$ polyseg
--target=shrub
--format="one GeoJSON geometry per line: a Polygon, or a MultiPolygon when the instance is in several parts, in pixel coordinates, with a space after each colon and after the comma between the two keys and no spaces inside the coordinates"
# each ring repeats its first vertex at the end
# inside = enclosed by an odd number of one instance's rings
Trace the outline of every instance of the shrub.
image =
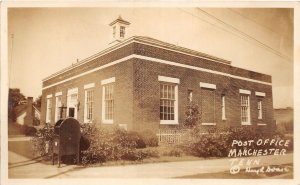
{"type": "Polygon", "coordinates": [[[50,156],[48,155],[52,153],[52,144],[54,131],[54,127],[52,125],[48,124],[46,126],[42,128],[37,130],[35,135],[34,136],[31,140],[33,144],[33,150],[35,155],[40,156],[50,156]]]}
{"type": "MultiPolygon", "coordinates": [[[[235,145],[233,148],[231,145],[233,140],[240,140],[242,141],[253,140],[257,141],[259,139],[288,139],[287,137],[273,129],[257,127],[248,127],[242,126],[244,127],[226,128],[216,129],[204,132],[201,129],[201,127],[196,127],[193,129],[188,131],[187,135],[185,139],[181,145],[185,152],[192,155],[200,157],[223,157],[227,156],[230,149],[232,148],[241,149],[245,148],[250,149],[269,149],[274,147],[269,145],[264,145],[256,146],[255,143],[250,146],[239,146],[235,145]]],[[[290,138],[291,142],[288,148],[285,148],[289,151],[293,149],[293,142],[290,138]]],[[[276,147],[279,149],[284,147],[276,147]]]]}
{"type": "Polygon", "coordinates": [[[29,136],[33,136],[37,133],[37,129],[34,127],[30,126],[26,126],[25,129],[25,135],[29,136]]]}
{"type": "Polygon", "coordinates": [[[193,103],[194,102],[190,102],[187,106],[187,109],[185,113],[186,118],[185,118],[184,122],[184,126],[188,128],[192,128],[196,127],[197,123],[201,116],[200,114],[199,107],[198,105],[193,103]]]}
{"type": "Polygon", "coordinates": [[[94,126],[85,126],[82,130],[83,135],[90,141],[90,147],[86,150],[82,152],[82,164],[102,163],[111,160],[121,160],[119,159],[128,160],[132,160],[134,161],[143,159],[150,156],[155,156],[155,153],[147,150],[137,150],[137,148],[145,148],[146,146],[145,142],[143,141],[142,137],[139,133],[135,132],[127,132],[126,130],[118,128],[111,129],[97,128],[94,126]]]}
{"type": "Polygon", "coordinates": [[[146,144],[144,140],[142,135],[137,132],[131,131],[132,132],[128,132],[129,138],[130,139],[136,143],[136,148],[146,148],[146,144]]]}
{"type": "Polygon", "coordinates": [[[154,147],[158,146],[158,138],[157,136],[153,131],[149,130],[145,130],[140,133],[140,134],[143,140],[146,145],[146,146],[150,147],[154,147]]]}
{"type": "Polygon", "coordinates": [[[167,150],[163,152],[163,155],[166,156],[181,157],[183,154],[184,153],[182,149],[181,148],[176,146],[174,147],[169,146],[167,150]]]}

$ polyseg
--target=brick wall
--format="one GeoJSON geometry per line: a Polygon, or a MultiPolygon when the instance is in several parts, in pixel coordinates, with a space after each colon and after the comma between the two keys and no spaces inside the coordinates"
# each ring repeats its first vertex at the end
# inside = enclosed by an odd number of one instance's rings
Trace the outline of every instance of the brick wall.
{"type": "MultiPolygon", "coordinates": [[[[250,114],[251,124],[255,125],[258,123],[265,123],[269,124],[273,123],[273,115],[272,90],[271,86],[231,78],[209,73],[196,71],[195,70],[151,62],[144,60],[136,59],[134,63],[134,113],[134,124],[136,129],[152,129],[180,127],[184,123],[186,107],[188,104],[188,90],[193,90],[193,101],[200,106],[200,112],[202,107],[203,94],[199,84],[201,82],[216,84],[215,97],[215,121],[218,126],[237,126],[241,125],[240,110],[241,103],[239,89],[251,90],[250,101],[250,114]],[[160,125],[159,107],[160,101],[159,86],[158,75],[176,78],[180,78],[180,84],[178,85],[179,103],[179,125],[160,125]],[[263,99],[263,119],[258,121],[258,114],[257,103],[258,99],[263,99]],[[226,120],[222,120],[222,113],[221,109],[222,105],[222,94],[225,94],[226,114],[226,120]],[[266,96],[263,98],[259,98],[255,95],[255,91],[265,92],[266,96]]],[[[208,119],[201,118],[200,122],[204,122],[208,119]]]]}
{"type": "Polygon", "coordinates": [[[67,107],[67,90],[78,87],[78,99],[80,103],[79,109],[77,113],[77,118],[81,124],[84,122],[84,107],[85,101],[84,84],[95,83],[94,92],[94,105],[93,118],[95,123],[100,124],[102,120],[102,89],[101,80],[107,79],[112,77],[116,78],[114,90],[114,100],[115,104],[114,115],[114,124],[128,124],[128,127],[132,127],[132,111],[133,110],[132,105],[133,100],[132,85],[133,85],[132,80],[133,69],[131,61],[127,61],[120,64],[109,67],[100,71],[97,71],[90,74],[55,86],[47,89],[43,90],[41,116],[42,123],[45,123],[46,117],[46,95],[53,94],[52,101],[52,112],[51,121],[54,125],[55,93],[62,91],[62,103],[67,107]]]}
{"type": "MultiPolygon", "coordinates": [[[[78,87],[78,99],[80,103],[78,114],[78,120],[83,123],[84,105],[84,84],[95,83],[94,92],[94,110],[93,114],[95,122],[100,124],[102,119],[102,91],[101,80],[112,77],[116,78],[114,90],[115,94],[114,105],[114,124],[127,124],[129,130],[144,130],[149,129],[156,131],[160,128],[180,127],[184,121],[186,108],[188,101],[188,90],[193,90],[193,101],[200,106],[200,112],[203,101],[203,91],[198,83],[203,82],[217,85],[214,91],[215,112],[213,116],[217,126],[236,125],[241,125],[240,108],[241,103],[239,89],[250,90],[251,123],[255,125],[258,123],[273,123],[273,115],[272,86],[247,81],[216,74],[180,67],[135,58],[68,81],[43,90],[41,117],[42,123],[45,122],[46,114],[46,96],[52,93],[52,123],[54,123],[55,93],[62,91],[62,102],[66,107],[67,103],[67,90],[71,88],[78,87]],[[181,79],[178,88],[178,99],[179,125],[160,125],[160,97],[158,75],[181,79]],[[255,96],[255,91],[263,92],[267,95],[262,99],[263,105],[263,120],[257,120],[258,114],[257,105],[258,97],[255,96]],[[222,120],[221,103],[222,94],[225,94],[226,102],[226,120],[222,120]]],[[[133,54],[137,54],[208,69],[270,83],[271,81],[271,76],[246,70],[221,63],[209,61],[208,60],[150,46],[139,43],[131,43],[95,59],[81,66],[75,68],[63,74],[43,82],[43,87],[45,87],[73,76],[106,64],[133,54]]],[[[202,118],[199,122],[205,122],[202,118]]]]}

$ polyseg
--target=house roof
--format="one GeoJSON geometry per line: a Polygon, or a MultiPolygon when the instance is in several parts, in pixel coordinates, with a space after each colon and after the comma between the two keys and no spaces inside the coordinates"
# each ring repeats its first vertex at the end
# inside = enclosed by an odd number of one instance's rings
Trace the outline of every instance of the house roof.
{"type": "Polygon", "coordinates": [[[124,20],[120,15],[118,18],[109,24],[111,26],[118,22],[121,23],[125,24],[126,25],[130,25],[130,23],[129,22],[124,20]]]}
{"type": "Polygon", "coordinates": [[[43,79],[43,81],[45,81],[55,77],[61,74],[71,70],[75,68],[91,61],[96,58],[108,53],[116,49],[127,45],[134,42],[139,43],[147,44],[158,47],[171,50],[185,54],[190,55],[201,58],[203,58],[212,62],[216,62],[221,63],[228,65],[231,65],[231,61],[230,61],[223,59],[210,55],[190,49],[179,46],[165,42],[149,37],[143,36],[134,36],[127,39],[100,52],[72,65],[57,72],[43,79]]]}

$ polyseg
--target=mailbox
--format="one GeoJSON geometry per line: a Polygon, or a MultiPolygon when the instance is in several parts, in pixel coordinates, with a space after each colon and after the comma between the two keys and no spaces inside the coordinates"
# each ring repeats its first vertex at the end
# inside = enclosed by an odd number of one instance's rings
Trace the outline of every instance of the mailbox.
{"type": "Polygon", "coordinates": [[[66,119],[62,119],[56,122],[54,129],[53,145],[52,162],[54,166],[54,155],[57,154],[58,156],[58,167],[60,167],[61,159],[62,156],[67,155],[76,155],[76,160],[77,164],[79,163],[80,147],[80,140],[81,136],[80,125],[78,121],[76,119],[72,118],[68,118],[66,119]]]}

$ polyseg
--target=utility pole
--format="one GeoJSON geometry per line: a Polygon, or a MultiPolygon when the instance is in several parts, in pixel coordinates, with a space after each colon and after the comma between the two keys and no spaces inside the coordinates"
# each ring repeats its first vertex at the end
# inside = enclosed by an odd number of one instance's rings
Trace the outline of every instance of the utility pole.
{"type": "Polygon", "coordinates": [[[11,50],[10,55],[10,62],[9,77],[9,87],[11,87],[12,79],[12,75],[13,77],[12,73],[11,69],[12,71],[13,61],[13,46],[14,34],[10,34],[11,40],[11,47],[10,52],[11,50]]]}

